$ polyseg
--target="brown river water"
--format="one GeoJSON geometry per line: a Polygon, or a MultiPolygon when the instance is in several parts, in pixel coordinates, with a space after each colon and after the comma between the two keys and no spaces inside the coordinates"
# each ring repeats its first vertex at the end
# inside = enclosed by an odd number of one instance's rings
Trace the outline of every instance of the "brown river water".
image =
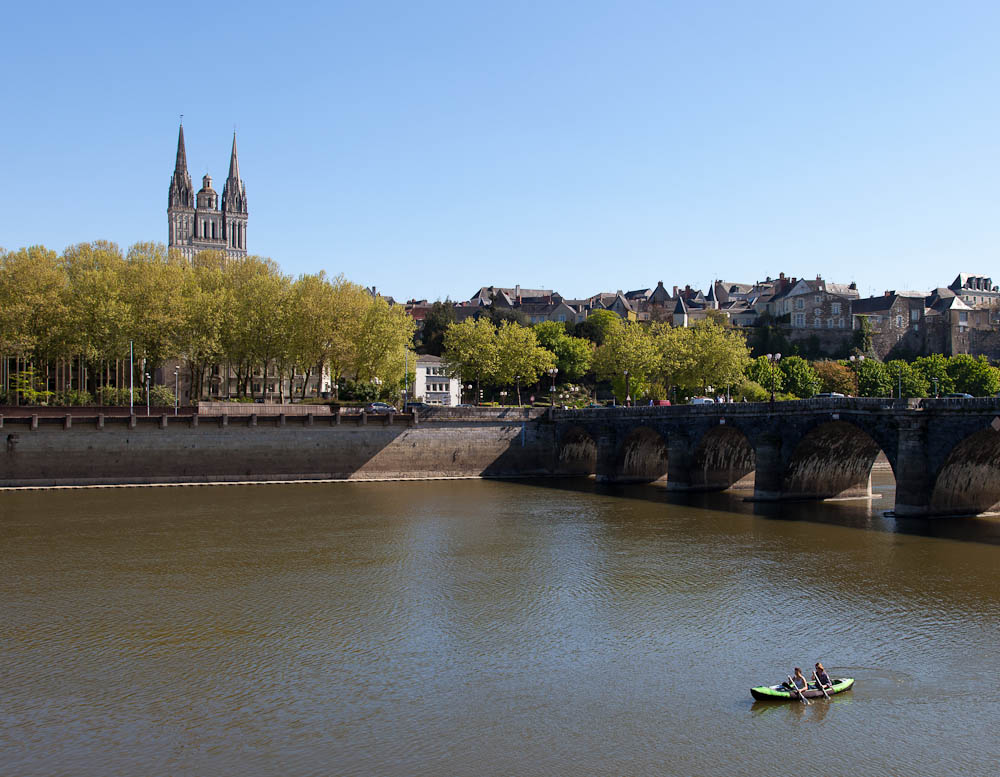
{"type": "Polygon", "coordinates": [[[877,500],[776,506],[748,505],[736,494],[676,497],[657,486],[601,487],[589,481],[454,481],[0,492],[0,775],[96,775],[989,775],[1000,774],[1000,519],[903,521],[882,514],[892,503],[892,476],[876,473],[877,500]],[[819,658],[835,676],[856,677],[855,690],[813,704],[753,702],[749,687],[781,680],[797,665],[807,669],[819,658]]]}

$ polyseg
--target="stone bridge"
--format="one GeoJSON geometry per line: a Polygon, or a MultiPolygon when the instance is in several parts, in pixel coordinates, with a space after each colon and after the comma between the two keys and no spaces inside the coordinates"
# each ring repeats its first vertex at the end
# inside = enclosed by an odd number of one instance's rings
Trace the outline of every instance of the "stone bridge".
{"type": "Polygon", "coordinates": [[[969,515],[1000,510],[1000,398],[908,400],[852,398],[824,398],[789,402],[560,410],[552,412],[560,470],[565,474],[592,474],[602,481],[652,481],[666,478],[667,488],[677,490],[721,490],[737,486],[752,488],[754,500],[804,500],[871,496],[871,468],[880,451],[885,455],[896,479],[896,515],[969,515]]]}

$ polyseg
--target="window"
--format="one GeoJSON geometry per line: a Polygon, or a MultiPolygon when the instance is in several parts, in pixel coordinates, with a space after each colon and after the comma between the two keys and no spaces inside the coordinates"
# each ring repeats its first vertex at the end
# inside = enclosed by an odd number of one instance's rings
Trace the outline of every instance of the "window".
{"type": "Polygon", "coordinates": [[[839,328],[844,329],[845,327],[845,320],[842,316],[839,320],[839,328]]]}
{"type": "Polygon", "coordinates": [[[827,321],[827,328],[834,328],[834,319],[832,318],[828,318],[827,321]]]}
{"type": "Polygon", "coordinates": [[[804,313],[796,313],[794,316],[794,325],[798,327],[805,327],[805,317],[804,313]]]}
{"type": "Polygon", "coordinates": [[[902,327],[903,329],[903,316],[901,315],[897,315],[896,318],[896,327],[901,329],[902,327]]]}
{"type": "Polygon", "coordinates": [[[818,294],[816,294],[814,300],[816,304],[820,304],[822,301],[822,295],[818,294]]]}
{"type": "Polygon", "coordinates": [[[804,301],[801,297],[795,300],[795,309],[798,310],[803,310],[804,308],[804,301]]]}
{"type": "Polygon", "coordinates": [[[817,317],[815,317],[813,323],[813,327],[816,328],[821,328],[822,325],[821,318],[817,317]]]}
{"type": "Polygon", "coordinates": [[[831,313],[834,315],[841,315],[841,303],[837,302],[831,303],[831,313]]]}
{"type": "Polygon", "coordinates": [[[959,311],[959,324],[964,326],[968,324],[968,311],[959,311]]]}
{"type": "Polygon", "coordinates": [[[920,317],[920,311],[917,309],[911,309],[910,313],[912,322],[918,322],[920,317]]]}

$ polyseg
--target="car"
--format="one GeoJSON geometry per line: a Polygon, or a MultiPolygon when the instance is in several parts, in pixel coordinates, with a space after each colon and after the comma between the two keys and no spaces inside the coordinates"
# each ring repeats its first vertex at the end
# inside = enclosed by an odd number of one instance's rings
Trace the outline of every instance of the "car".
{"type": "Polygon", "coordinates": [[[365,408],[365,412],[371,414],[386,414],[392,412],[397,412],[396,408],[384,402],[380,402],[376,401],[368,404],[365,408]]]}
{"type": "Polygon", "coordinates": [[[425,402],[421,401],[413,401],[409,402],[406,402],[404,406],[404,412],[410,412],[414,410],[424,410],[428,409],[433,406],[425,402]]]}
{"type": "Polygon", "coordinates": [[[846,396],[842,393],[838,392],[823,392],[815,395],[816,398],[843,398],[846,396]]]}
{"type": "Polygon", "coordinates": [[[975,397],[968,393],[956,392],[944,394],[944,398],[957,399],[970,399],[975,397]]]}
{"type": "Polygon", "coordinates": [[[696,405],[715,404],[715,402],[712,398],[708,397],[701,396],[691,397],[689,404],[696,405]]]}
{"type": "Polygon", "coordinates": [[[475,405],[466,403],[462,403],[454,406],[454,407],[459,408],[472,408],[476,407],[475,405]]]}

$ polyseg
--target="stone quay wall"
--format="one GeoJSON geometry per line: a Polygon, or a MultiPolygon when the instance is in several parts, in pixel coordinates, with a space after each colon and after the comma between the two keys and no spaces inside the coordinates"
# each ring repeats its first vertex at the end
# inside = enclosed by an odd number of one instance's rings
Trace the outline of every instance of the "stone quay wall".
{"type": "Polygon", "coordinates": [[[553,474],[557,456],[552,423],[546,423],[544,410],[479,409],[473,414],[454,410],[417,415],[369,416],[258,415],[210,418],[162,416],[94,417],[0,416],[0,483],[1,487],[341,479],[419,479],[441,477],[469,477],[540,476],[553,474]]]}

